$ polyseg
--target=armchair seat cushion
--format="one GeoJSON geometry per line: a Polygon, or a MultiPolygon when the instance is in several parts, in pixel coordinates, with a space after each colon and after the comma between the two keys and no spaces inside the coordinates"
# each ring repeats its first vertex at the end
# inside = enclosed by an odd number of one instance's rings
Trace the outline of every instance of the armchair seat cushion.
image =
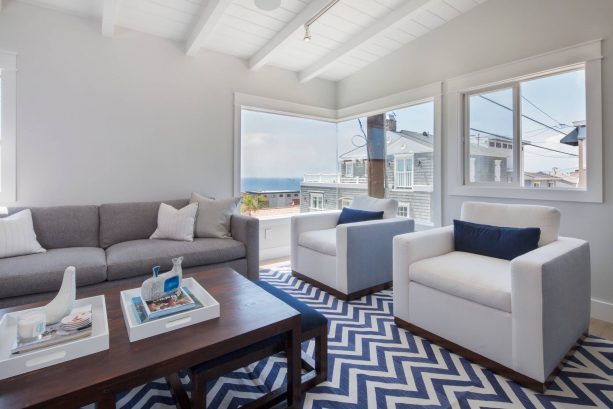
{"type": "Polygon", "coordinates": [[[511,276],[510,261],[469,253],[454,251],[441,256],[424,259],[411,264],[409,268],[409,276],[410,280],[426,286],[470,301],[506,312],[511,312],[511,276]]]}
{"type": "Polygon", "coordinates": [[[299,245],[318,252],[332,256],[336,256],[336,228],[330,228],[332,229],[319,230],[315,230],[302,233],[299,237],[298,242],[299,245]]]}

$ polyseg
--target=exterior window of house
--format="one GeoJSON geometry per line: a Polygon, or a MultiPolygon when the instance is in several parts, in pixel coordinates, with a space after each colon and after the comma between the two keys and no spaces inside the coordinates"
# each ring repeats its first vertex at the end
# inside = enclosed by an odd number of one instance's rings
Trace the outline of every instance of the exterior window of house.
{"type": "Polygon", "coordinates": [[[534,179],[555,178],[555,182],[546,186],[561,189],[586,189],[588,164],[586,159],[587,128],[586,123],[586,88],[584,67],[518,81],[513,81],[497,87],[465,93],[465,113],[464,146],[465,150],[464,173],[464,184],[489,184],[531,188],[541,187],[541,182],[529,182],[534,179]],[[505,149],[492,149],[492,138],[509,142],[495,142],[495,147],[505,149]]]}
{"type": "Polygon", "coordinates": [[[414,165],[413,156],[406,156],[404,157],[396,157],[395,162],[394,183],[396,188],[409,188],[413,186],[414,165]]]}
{"type": "Polygon", "coordinates": [[[555,187],[555,182],[551,181],[550,180],[547,184],[549,188],[551,188],[555,187]]]}
{"type": "Polygon", "coordinates": [[[345,176],[350,177],[354,177],[354,173],[353,168],[354,170],[353,163],[354,162],[346,162],[345,165],[345,176]]]}
{"type": "Polygon", "coordinates": [[[400,203],[399,202],[397,215],[400,217],[409,217],[410,214],[409,211],[410,206],[409,203],[400,203]]]}
{"type": "Polygon", "coordinates": [[[310,196],[310,209],[312,210],[321,211],[319,210],[324,210],[324,202],[323,193],[311,193],[310,196]]]}
{"type": "Polygon", "coordinates": [[[349,207],[351,205],[352,199],[350,198],[342,198],[340,201],[340,203],[341,209],[345,207],[349,207]]]}

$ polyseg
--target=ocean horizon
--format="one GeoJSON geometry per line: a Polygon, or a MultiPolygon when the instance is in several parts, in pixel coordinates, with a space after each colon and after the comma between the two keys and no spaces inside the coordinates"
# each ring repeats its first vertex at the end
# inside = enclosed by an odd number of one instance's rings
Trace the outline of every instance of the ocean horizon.
{"type": "Polygon", "coordinates": [[[252,191],[258,192],[262,191],[279,190],[283,190],[300,191],[300,184],[304,179],[300,177],[296,178],[261,178],[247,177],[245,178],[241,178],[241,192],[252,191]]]}

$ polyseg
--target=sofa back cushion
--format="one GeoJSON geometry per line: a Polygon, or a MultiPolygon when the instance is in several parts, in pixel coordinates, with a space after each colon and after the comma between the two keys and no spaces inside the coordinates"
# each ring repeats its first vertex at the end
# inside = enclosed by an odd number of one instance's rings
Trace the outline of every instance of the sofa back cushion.
{"type": "Polygon", "coordinates": [[[383,218],[393,218],[397,216],[398,205],[398,201],[394,199],[383,199],[375,198],[365,195],[359,195],[354,197],[349,207],[354,209],[377,212],[380,211],[384,212],[383,218]]]}
{"type": "MultiPolygon", "coordinates": [[[[46,249],[51,249],[75,247],[99,247],[99,216],[98,207],[94,205],[84,205],[82,206],[64,206],[42,207],[31,207],[32,219],[37,239],[41,246],[46,249]]],[[[14,207],[8,209],[9,215],[28,208],[24,207],[14,207]]]]}
{"type": "Polygon", "coordinates": [[[102,204],[100,207],[100,247],[107,248],[118,243],[132,240],[147,239],[153,234],[157,227],[158,212],[161,203],[165,203],[176,208],[181,208],[185,206],[190,202],[186,199],[181,199],[177,200],[148,202],[120,203],[102,204]]]}
{"type": "Polygon", "coordinates": [[[515,227],[519,228],[530,227],[539,227],[541,232],[538,246],[542,246],[558,240],[558,236],[560,223],[560,212],[557,208],[543,206],[531,205],[499,204],[480,202],[464,202],[462,206],[461,220],[481,224],[504,227],[515,227]]]}

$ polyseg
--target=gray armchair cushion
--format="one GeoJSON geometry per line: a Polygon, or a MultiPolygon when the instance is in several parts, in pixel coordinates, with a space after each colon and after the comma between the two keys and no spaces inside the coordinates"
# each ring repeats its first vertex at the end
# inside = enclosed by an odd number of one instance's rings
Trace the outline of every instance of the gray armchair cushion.
{"type": "Polygon", "coordinates": [[[244,258],[246,254],[245,244],[232,239],[198,238],[191,242],[183,242],[168,240],[151,240],[147,239],[128,241],[113,245],[106,250],[108,269],[108,280],[114,280],[141,275],[150,274],[153,266],[160,265],[162,272],[172,268],[171,258],[179,256],[184,256],[182,267],[186,268],[218,263],[244,258]]]}
{"type": "MultiPolygon", "coordinates": [[[[38,242],[46,249],[57,249],[71,247],[99,247],[99,216],[98,207],[94,205],[85,205],[82,206],[30,207],[32,216],[34,227],[38,242]]],[[[9,215],[28,208],[26,207],[14,207],[8,209],[9,215]]]]}
{"type": "Polygon", "coordinates": [[[317,230],[305,232],[300,235],[298,239],[298,243],[300,246],[305,247],[320,253],[336,256],[336,227],[331,229],[317,230]]]}
{"type": "Polygon", "coordinates": [[[72,265],[76,267],[76,278],[77,286],[83,286],[102,282],[106,280],[106,257],[103,249],[91,247],[74,247],[61,249],[52,249],[45,253],[0,259],[0,298],[19,296],[59,290],[62,280],[64,271],[67,267],[72,265]]]}
{"type": "MultiPolygon", "coordinates": [[[[100,207],[100,247],[107,248],[115,244],[127,241],[143,239],[149,238],[157,228],[157,220],[159,208],[162,202],[146,202],[124,203],[102,204],[100,207]]],[[[178,209],[185,206],[190,202],[186,199],[164,201],[163,202],[172,206],[178,209]]]]}

